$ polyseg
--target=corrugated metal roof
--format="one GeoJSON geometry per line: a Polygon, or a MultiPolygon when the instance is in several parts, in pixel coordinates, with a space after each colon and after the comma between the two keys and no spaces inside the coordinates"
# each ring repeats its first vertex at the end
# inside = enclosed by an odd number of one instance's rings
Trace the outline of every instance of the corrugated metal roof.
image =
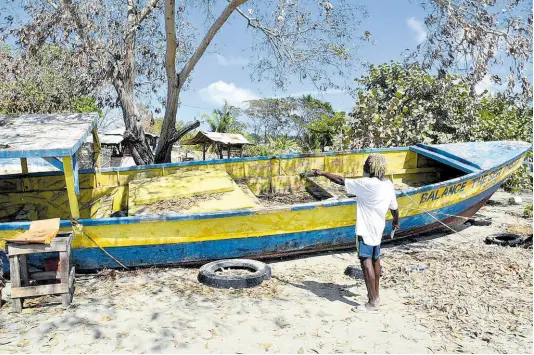
{"type": "Polygon", "coordinates": [[[241,134],[228,133],[208,132],[204,132],[202,131],[197,133],[195,137],[180,144],[185,145],[193,145],[198,144],[215,142],[224,144],[239,145],[253,145],[241,134]]]}

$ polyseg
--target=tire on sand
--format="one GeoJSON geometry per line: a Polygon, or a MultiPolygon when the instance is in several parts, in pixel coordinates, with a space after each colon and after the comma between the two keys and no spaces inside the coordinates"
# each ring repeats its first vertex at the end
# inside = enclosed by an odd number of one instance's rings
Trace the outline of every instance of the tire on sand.
{"type": "Polygon", "coordinates": [[[202,266],[200,269],[198,276],[198,281],[206,285],[217,288],[232,288],[236,289],[241,288],[250,288],[258,286],[265,280],[271,279],[271,268],[265,263],[258,261],[246,259],[229,259],[211,262],[202,266]],[[229,275],[219,274],[216,272],[223,269],[245,269],[253,272],[245,275],[229,275]]]}
{"type": "Polygon", "coordinates": [[[523,243],[524,241],[523,237],[520,236],[515,234],[507,233],[500,233],[498,234],[494,234],[487,237],[486,236],[485,243],[488,244],[494,244],[502,246],[517,246],[523,243]]]}

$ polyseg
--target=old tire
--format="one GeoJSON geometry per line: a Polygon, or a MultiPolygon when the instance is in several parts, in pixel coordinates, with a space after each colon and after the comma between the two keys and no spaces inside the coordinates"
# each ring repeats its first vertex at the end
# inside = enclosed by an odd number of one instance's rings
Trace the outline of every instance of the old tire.
{"type": "Polygon", "coordinates": [[[271,279],[271,269],[267,264],[258,261],[246,259],[229,259],[211,262],[202,266],[200,269],[198,276],[198,281],[206,285],[217,288],[232,288],[236,289],[241,288],[249,288],[258,286],[265,280],[271,279]],[[215,272],[224,268],[239,269],[244,269],[251,270],[252,273],[245,275],[222,275],[215,272]]]}
{"type": "Polygon", "coordinates": [[[502,246],[517,246],[523,243],[524,239],[520,236],[515,234],[507,233],[499,233],[501,234],[496,234],[489,236],[485,239],[486,244],[494,244],[502,246]]]}
{"type": "Polygon", "coordinates": [[[472,218],[466,221],[468,222],[465,223],[471,223],[471,225],[476,226],[488,226],[492,224],[492,219],[490,218],[472,218]]]}

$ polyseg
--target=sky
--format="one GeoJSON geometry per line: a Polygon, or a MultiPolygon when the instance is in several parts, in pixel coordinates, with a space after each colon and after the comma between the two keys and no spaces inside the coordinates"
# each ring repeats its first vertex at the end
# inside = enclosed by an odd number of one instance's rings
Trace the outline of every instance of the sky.
{"type": "MultiPolygon", "coordinates": [[[[271,83],[252,81],[250,76],[251,72],[248,66],[251,60],[250,49],[253,40],[246,28],[244,19],[234,14],[215,37],[210,50],[198,63],[188,90],[181,94],[181,105],[178,115],[179,120],[188,121],[194,118],[200,118],[203,113],[208,113],[224,104],[224,99],[234,106],[243,106],[243,101],[266,97],[310,94],[322,100],[330,102],[335,110],[351,110],[354,105],[354,98],[340,90],[329,90],[324,93],[319,93],[310,82],[293,81],[286,91],[277,90],[271,83]]],[[[426,37],[425,27],[423,23],[425,13],[421,7],[408,0],[385,0],[379,1],[361,0],[357,3],[364,5],[368,12],[368,16],[360,25],[361,35],[365,31],[370,31],[374,44],[366,42],[357,54],[365,62],[377,65],[394,60],[402,60],[405,49],[414,50],[426,37]]],[[[346,78],[350,82],[366,73],[365,67],[360,66],[346,78]]],[[[206,128],[205,123],[200,128],[206,128]]]]}

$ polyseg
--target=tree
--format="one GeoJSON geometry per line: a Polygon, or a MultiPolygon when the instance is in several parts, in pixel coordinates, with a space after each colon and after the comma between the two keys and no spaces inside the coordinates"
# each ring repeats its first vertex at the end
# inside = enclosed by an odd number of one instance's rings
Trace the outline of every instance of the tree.
{"type": "MultiPolygon", "coordinates": [[[[138,120],[139,114],[135,101],[136,92],[154,90],[162,78],[160,50],[157,43],[163,43],[163,34],[160,30],[153,12],[156,8],[159,0],[126,0],[90,0],[86,1],[66,0],[24,0],[22,6],[29,18],[28,23],[15,30],[9,30],[10,34],[15,36],[29,55],[34,55],[46,42],[71,50],[70,57],[71,64],[83,73],[83,83],[89,89],[95,89],[110,84],[114,89],[114,97],[108,98],[107,103],[121,107],[126,130],[125,139],[132,148],[132,154],[136,163],[150,163],[153,159],[150,148],[147,143],[138,120]]],[[[0,28],[5,36],[10,26],[0,28]]]]}
{"type": "Polygon", "coordinates": [[[352,51],[356,32],[358,8],[348,1],[342,0],[335,7],[327,0],[318,3],[310,0],[297,2],[282,0],[274,7],[274,3],[249,1],[250,7],[247,13],[238,7],[248,0],[230,0],[216,18],[212,16],[211,7],[207,8],[208,16],[213,17],[214,21],[198,45],[193,45],[193,52],[183,63],[177,63],[177,54],[183,54],[184,49],[177,46],[176,25],[176,14],[179,18],[178,24],[183,23],[186,15],[186,2],[182,0],[176,12],[175,0],[165,0],[165,15],[166,45],[165,67],[167,76],[167,105],[161,135],[156,154],[156,162],[169,161],[172,143],[180,137],[181,132],[174,129],[180,93],[194,68],[217,33],[235,10],[246,22],[247,26],[262,37],[263,41],[255,49],[262,53],[255,69],[259,79],[272,78],[278,86],[283,87],[290,75],[295,73],[302,79],[308,78],[317,86],[323,88],[334,85],[333,75],[328,75],[328,68],[333,69],[335,74],[343,75],[343,70],[351,67],[355,62],[352,51]],[[176,64],[181,64],[181,70],[177,73],[176,64]]]}
{"type": "Polygon", "coordinates": [[[210,131],[214,132],[225,133],[243,133],[247,125],[236,120],[240,113],[240,109],[230,106],[226,101],[222,109],[214,109],[212,115],[203,114],[202,118],[208,123],[210,127],[210,131]]]}
{"type": "Polygon", "coordinates": [[[102,112],[99,108],[94,94],[83,81],[84,77],[77,69],[69,65],[70,51],[56,46],[45,46],[32,57],[26,58],[19,53],[6,46],[0,49],[0,93],[0,113],[5,114],[27,113],[90,112],[99,112],[102,118],[102,112]]]}
{"type": "Polygon", "coordinates": [[[411,58],[421,64],[423,69],[436,68],[441,78],[447,73],[459,73],[465,76],[471,91],[474,95],[476,84],[488,76],[497,84],[507,81],[506,95],[512,95],[517,84],[524,100],[531,103],[532,97],[531,83],[525,70],[532,67],[532,58],[533,18],[531,1],[517,0],[423,0],[419,2],[428,14],[424,21],[428,30],[427,40],[418,46],[418,50],[411,58]],[[501,70],[508,66],[509,70],[501,70]]]}
{"type": "Polygon", "coordinates": [[[263,136],[263,141],[267,142],[269,137],[274,138],[282,136],[291,136],[300,141],[308,131],[312,121],[320,119],[324,115],[331,116],[335,115],[330,103],[313,98],[310,94],[300,97],[268,98],[249,101],[249,106],[244,112],[251,118],[253,133],[259,136],[263,136]]]}
{"type": "MultiPolygon", "coordinates": [[[[323,153],[326,146],[333,146],[335,141],[336,136],[342,133],[342,130],[345,124],[346,117],[345,112],[341,111],[331,114],[322,114],[321,117],[312,120],[310,124],[307,125],[308,131],[304,135],[302,139],[301,145],[305,151],[312,151],[320,149],[323,153]]],[[[344,150],[342,146],[340,150],[344,150]]]]}
{"type": "Polygon", "coordinates": [[[351,149],[374,147],[406,146],[418,143],[444,143],[454,141],[465,141],[469,139],[471,130],[475,122],[477,99],[470,94],[469,85],[458,76],[448,75],[442,78],[428,74],[418,65],[403,65],[399,63],[382,64],[377,67],[371,66],[368,74],[357,81],[362,87],[358,92],[356,106],[350,116],[347,129],[343,132],[351,149]]]}
{"type": "Polygon", "coordinates": [[[296,111],[296,106],[293,100],[286,98],[266,98],[264,99],[253,100],[248,102],[249,106],[244,112],[251,118],[252,133],[257,136],[262,138],[263,143],[267,143],[269,137],[274,138],[290,134],[294,130],[292,116],[292,112],[296,111]]]}

